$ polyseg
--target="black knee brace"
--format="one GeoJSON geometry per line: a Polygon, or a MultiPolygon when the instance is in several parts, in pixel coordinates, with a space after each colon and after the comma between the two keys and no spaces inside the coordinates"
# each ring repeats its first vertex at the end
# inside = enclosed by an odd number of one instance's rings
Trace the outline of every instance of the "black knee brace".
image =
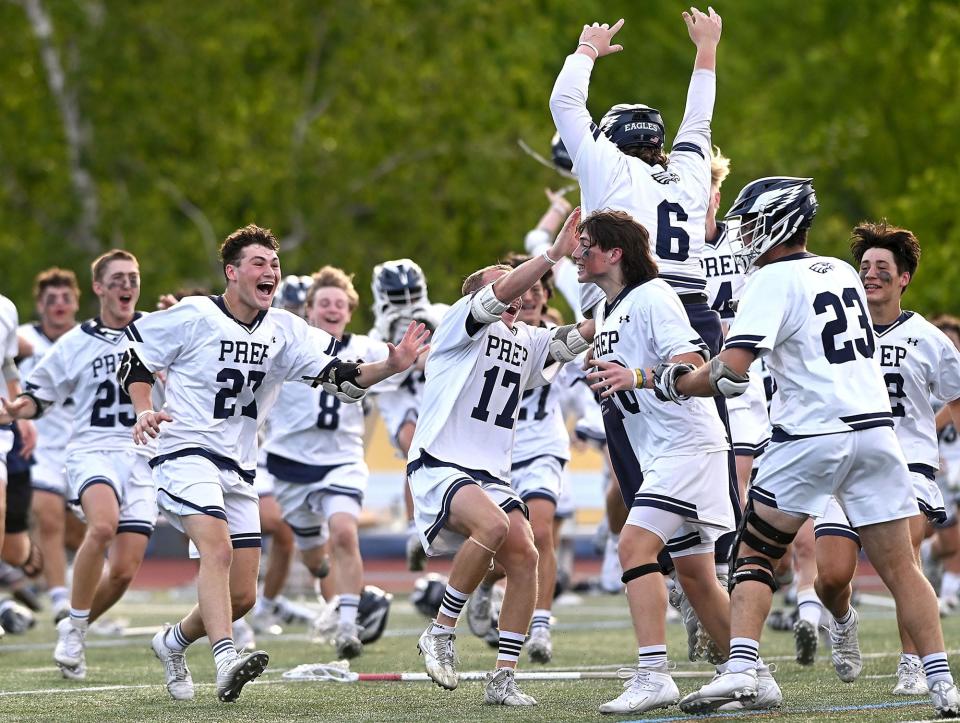
{"type": "Polygon", "coordinates": [[[621,579],[624,585],[633,580],[648,574],[655,573],[661,573],[661,566],[657,563],[650,563],[638,566],[625,571],[624,572],[621,579]]]}
{"type": "Polygon", "coordinates": [[[736,584],[749,580],[765,583],[775,592],[778,587],[773,575],[773,566],[767,558],[780,559],[786,554],[786,546],[792,542],[797,534],[783,532],[760,518],[754,507],[755,502],[751,499],[747,504],[731,550],[732,569],[729,579],[729,590],[732,591],[736,584]],[[741,542],[745,543],[767,557],[749,556],[739,557],[739,549],[741,542]],[[779,544],[775,544],[760,538],[748,525],[761,534],[779,544]],[[746,565],[756,565],[760,568],[741,569],[746,565]]]}
{"type": "Polygon", "coordinates": [[[311,571],[317,579],[322,579],[328,576],[330,571],[329,558],[325,556],[317,569],[311,571]]]}

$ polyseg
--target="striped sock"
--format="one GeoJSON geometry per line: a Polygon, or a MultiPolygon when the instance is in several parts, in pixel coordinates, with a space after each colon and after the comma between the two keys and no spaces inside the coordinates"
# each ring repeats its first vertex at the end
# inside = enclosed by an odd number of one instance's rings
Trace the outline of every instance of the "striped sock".
{"type": "Polygon", "coordinates": [[[180,622],[168,629],[164,637],[163,641],[167,648],[174,652],[182,653],[193,641],[188,640],[184,634],[180,622]]]}
{"type": "Polygon", "coordinates": [[[926,676],[928,685],[932,687],[936,683],[940,681],[944,681],[951,684],[954,683],[945,652],[937,652],[922,657],[922,662],[926,676]]]}
{"type": "Polygon", "coordinates": [[[499,631],[499,640],[497,662],[505,661],[514,663],[518,662],[521,650],[526,637],[523,633],[518,633],[502,630],[499,631]]]}
{"type": "Polygon", "coordinates": [[[551,626],[551,611],[544,609],[535,609],[533,615],[530,626],[531,633],[538,628],[542,628],[549,631],[551,626]]]}
{"type": "Polygon", "coordinates": [[[232,639],[228,637],[219,640],[211,645],[216,668],[218,672],[233,661],[238,655],[232,639]]]}
{"type": "Polygon", "coordinates": [[[81,610],[71,607],[69,615],[70,620],[74,627],[84,632],[88,629],[90,611],[89,609],[81,610]]]}
{"type": "Polygon", "coordinates": [[[662,645],[642,646],[638,648],[638,668],[656,668],[666,665],[667,659],[666,644],[662,645]]]}
{"type": "Polygon", "coordinates": [[[759,642],[748,638],[737,637],[730,640],[730,651],[727,671],[736,673],[743,672],[757,668],[759,656],[759,642]]]}
{"type": "Polygon", "coordinates": [[[341,594],[339,598],[339,619],[340,623],[346,622],[356,624],[360,596],[356,594],[341,594]]]}
{"type": "Polygon", "coordinates": [[[834,617],[837,624],[842,627],[850,623],[852,619],[853,615],[853,609],[851,606],[844,615],[840,617],[834,617]]]}
{"type": "Polygon", "coordinates": [[[444,595],[439,609],[439,613],[451,618],[457,620],[469,596],[466,594],[454,588],[448,584],[446,587],[444,595]]]}
{"type": "Polygon", "coordinates": [[[815,626],[818,626],[821,617],[822,605],[820,600],[815,591],[811,588],[798,592],[797,601],[800,619],[809,622],[815,626]]]}

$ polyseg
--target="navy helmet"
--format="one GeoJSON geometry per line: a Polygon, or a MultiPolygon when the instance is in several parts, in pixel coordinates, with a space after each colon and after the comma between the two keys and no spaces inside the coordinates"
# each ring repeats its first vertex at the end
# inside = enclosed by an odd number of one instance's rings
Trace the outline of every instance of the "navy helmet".
{"type": "Polygon", "coordinates": [[[426,279],[421,267],[411,259],[400,259],[382,262],[374,267],[372,282],[372,289],[374,300],[374,311],[379,315],[394,310],[428,303],[426,279]]]}
{"type": "Polygon", "coordinates": [[[664,144],[665,127],[659,111],[642,104],[619,104],[614,106],[602,117],[599,126],[602,131],[620,150],[625,152],[631,148],[644,147],[662,149],[664,144]]]}
{"type": "Polygon", "coordinates": [[[748,184],[742,189],[725,217],[732,231],[731,244],[734,254],[746,258],[750,265],[769,250],[793,237],[797,232],[809,228],[817,212],[818,204],[811,178],[786,177],[778,176],[758,179],[748,184]]]}
{"type": "Polygon", "coordinates": [[[359,636],[362,643],[366,644],[374,642],[382,636],[387,624],[393,595],[376,586],[366,585],[362,591],[358,607],[357,622],[361,629],[359,636]]]}
{"type": "Polygon", "coordinates": [[[556,132],[551,141],[551,149],[552,161],[555,167],[568,172],[572,172],[573,166],[573,162],[560,136],[559,132],[556,132]]]}

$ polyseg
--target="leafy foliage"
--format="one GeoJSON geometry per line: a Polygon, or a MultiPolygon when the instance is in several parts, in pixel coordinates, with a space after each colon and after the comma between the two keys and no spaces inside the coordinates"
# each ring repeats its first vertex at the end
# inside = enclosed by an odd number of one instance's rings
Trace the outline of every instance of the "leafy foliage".
{"type": "MultiPolygon", "coordinates": [[[[628,19],[619,39],[626,51],[597,63],[590,105],[595,117],[616,101],[642,101],[661,108],[670,130],[680,120],[693,54],[676,2],[647,4],[521,0],[510,3],[449,2],[429,5],[405,0],[293,0],[180,3],[105,3],[100,0],[12,0],[0,4],[6,51],[0,55],[0,253],[8,260],[3,289],[26,313],[33,274],[54,263],[84,270],[93,252],[77,232],[81,209],[70,154],[91,176],[97,203],[95,248],[126,247],[141,257],[146,295],[199,283],[217,289],[222,282],[215,247],[230,230],[252,221],[272,227],[282,239],[284,269],[303,273],[329,262],[354,272],[363,294],[374,262],[409,255],[426,268],[434,300],[452,301],[464,275],[521,245],[522,236],[545,207],[542,187],[562,185],[558,176],[528,160],[515,143],[519,137],[546,153],[552,128],[547,102],[553,80],[585,21],[628,19]],[[41,1],[53,25],[52,45],[65,71],[64,96],[75,103],[82,133],[79,142],[67,140],[61,100],[51,89],[40,43],[25,10],[41,1]]],[[[844,256],[848,229],[860,219],[881,217],[916,230],[926,253],[907,302],[921,312],[958,311],[950,291],[959,282],[954,197],[960,184],[959,7],[951,1],[900,0],[894,3],[770,2],[721,5],[726,30],[720,49],[714,140],[734,161],[725,201],[753,177],[775,174],[814,176],[822,208],[811,239],[814,250],[844,256]]]]}

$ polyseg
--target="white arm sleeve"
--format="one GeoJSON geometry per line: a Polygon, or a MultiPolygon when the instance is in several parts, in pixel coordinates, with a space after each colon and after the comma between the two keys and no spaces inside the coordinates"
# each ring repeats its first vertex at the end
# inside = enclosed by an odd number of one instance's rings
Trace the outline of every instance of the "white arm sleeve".
{"type": "Polygon", "coordinates": [[[594,63],[587,55],[575,53],[567,57],[552,91],[549,104],[555,125],[571,158],[576,159],[581,144],[599,130],[594,124],[587,109],[587,94],[590,77],[594,63]]]}
{"type": "Polygon", "coordinates": [[[714,72],[706,69],[698,69],[693,72],[689,86],[684,116],[674,140],[674,146],[684,143],[692,143],[699,147],[709,156],[711,148],[711,120],[714,107],[716,91],[716,76],[714,72]]]}

